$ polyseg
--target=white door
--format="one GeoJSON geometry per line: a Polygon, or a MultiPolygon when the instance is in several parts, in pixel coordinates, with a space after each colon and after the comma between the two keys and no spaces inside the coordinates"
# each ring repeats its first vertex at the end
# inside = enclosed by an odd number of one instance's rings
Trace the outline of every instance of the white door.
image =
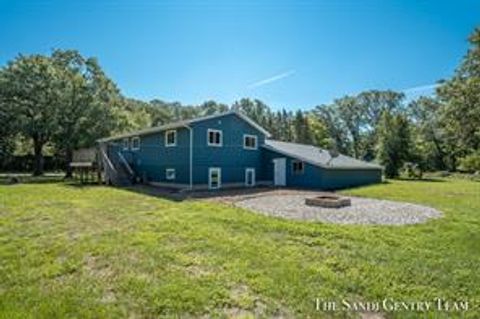
{"type": "Polygon", "coordinates": [[[285,186],[286,184],[286,158],[277,158],[273,160],[274,166],[274,185],[277,186],[285,186]]]}
{"type": "Polygon", "coordinates": [[[246,168],[245,173],[245,185],[248,186],[255,186],[255,169],[253,168],[246,168]]]}
{"type": "Polygon", "coordinates": [[[217,189],[221,187],[221,169],[219,168],[209,168],[209,176],[208,183],[209,189],[217,189]]]}

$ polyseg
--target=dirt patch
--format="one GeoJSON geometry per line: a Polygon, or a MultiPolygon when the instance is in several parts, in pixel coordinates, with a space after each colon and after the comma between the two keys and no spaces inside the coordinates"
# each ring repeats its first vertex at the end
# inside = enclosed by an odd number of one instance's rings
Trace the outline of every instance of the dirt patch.
{"type": "Polygon", "coordinates": [[[98,257],[90,255],[86,255],[84,259],[84,268],[86,271],[90,276],[103,279],[112,277],[114,276],[114,272],[110,265],[101,261],[98,257]]]}
{"type": "Polygon", "coordinates": [[[264,300],[257,294],[252,291],[246,284],[239,284],[232,287],[230,292],[230,296],[233,301],[233,305],[224,309],[224,314],[230,318],[255,318],[264,317],[281,319],[279,318],[294,318],[294,316],[284,307],[275,303],[264,300]]]}

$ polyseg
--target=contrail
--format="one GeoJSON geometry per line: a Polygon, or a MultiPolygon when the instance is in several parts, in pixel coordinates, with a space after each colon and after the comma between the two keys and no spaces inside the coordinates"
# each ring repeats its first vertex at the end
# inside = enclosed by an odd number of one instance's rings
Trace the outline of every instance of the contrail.
{"type": "Polygon", "coordinates": [[[270,83],[275,82],[290,76],[294,74],[297,71],[293,70],[289,70],[289,71],[281,73],[265,79],[255,82],[249,85],[248,84],[248,88],[254,88],[262,86],[270,83]]]}
{"type": "Polygon", "coordinates": [[[429,84],[427,85],[422,85],[414,87],[409,88],[402,90],[405,93],[413,93],[426,91],[434,89],[440,85],[438,84],[429,84]]]}

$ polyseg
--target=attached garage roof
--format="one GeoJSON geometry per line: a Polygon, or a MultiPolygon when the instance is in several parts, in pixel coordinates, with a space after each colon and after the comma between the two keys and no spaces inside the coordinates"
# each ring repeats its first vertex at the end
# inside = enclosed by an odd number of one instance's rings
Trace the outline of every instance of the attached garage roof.
{"type": "Polygon", "coordinates": [[[381,166],[363,161],[347,156],[340,154],[339,156],[332,158],[327,150],[322,149],[311,145],[299,144],[266,139],[265,142],[264,148],[290,157],[298,159],[319,167],[330,169],[372,169],[379,170],[383,168],[381,166]]]}

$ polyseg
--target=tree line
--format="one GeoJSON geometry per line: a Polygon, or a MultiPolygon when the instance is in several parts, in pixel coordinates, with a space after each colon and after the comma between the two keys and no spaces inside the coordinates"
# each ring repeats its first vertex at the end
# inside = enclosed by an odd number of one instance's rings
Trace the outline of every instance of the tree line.
{"type": "MultiPolygon", "coordinates": [[[[123,96],[113,80],[106,75],[95,58],[85,58],[77,50],[55,50],[49,55],[20,55],[0,69],[0,165],[4,166],[21,149],[29,149],[35,156],[34,175],[43,174],[43,156],[46,150],[70,163],[74,149],[93,146],[98,138],[176,121],[233,110],[244,113],[272,133],[273,138],[285,141],[315,145],[368,161],[376,161],[384,166],[386,177],[397,177],[404,167],[420,171],[451,170],[480,171],[480,28],[476,28],[469,38],[470,48],[452,77],[438,82],[435,95],[408,101],[403,93],[389,90],[371,90],[339,98],[326,105],[319,105],[305,111],[275,110],[258,99],[243,98],[229,105],[210,100],[198,105],[184,105],[178,102],[167,102],[157,99],[147,102],[123,96]]],[[[67,177],[72,173],[66,165],[67,177]]]]}

